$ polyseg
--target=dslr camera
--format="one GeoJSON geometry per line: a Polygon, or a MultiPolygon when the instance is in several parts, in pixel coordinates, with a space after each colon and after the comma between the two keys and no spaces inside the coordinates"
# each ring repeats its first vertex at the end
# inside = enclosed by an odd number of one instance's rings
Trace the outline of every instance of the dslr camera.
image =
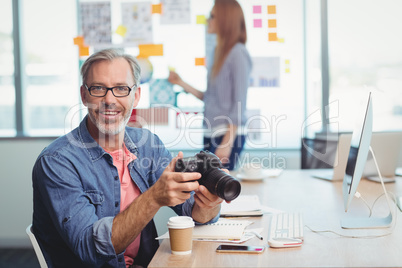
{"type": "Polygon", "coordinates": [[[200,185],[204,185],[211,193],[218,196],[223,199],[227,201],[231,201],[238,197],[241,190],[241,186],[238,180],[233,177],[222,170],[223,166],[221,162],[218,157],[214,154],[208,151],[201,151],[192,157],[188,157],[177,160],[175,168],[175,172],[197,172],[201,173],[201,177],[198,181],[200,185]]]}

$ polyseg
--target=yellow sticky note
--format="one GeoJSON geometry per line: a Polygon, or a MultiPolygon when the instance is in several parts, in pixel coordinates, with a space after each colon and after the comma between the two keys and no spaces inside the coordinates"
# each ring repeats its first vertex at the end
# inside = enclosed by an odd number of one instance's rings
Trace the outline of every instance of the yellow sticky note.
{"type": "Polygon", "coordinates": [[[163,56],[163,45],[161,44],[143,44],[138,46],[140,52],[139,53],[138,57],[143,58],[145,58],[151,56],[163,56]]]}
{"type": "Polygon", "coordinates": [[[268,36],[268,41],[278,41],[277,33],[276,32],[274,33],[269,33],[268,36]]]}
{"type": "Polygon", "coordinates": [[[278,42],[280,43],[284,43],[284,41],[285,43],[284,38],[278,38],[278,42]]]}
{"type": "Polygon", "coordinates": [[[162,14],[162,4],[153,4],[152,7],[152,14],[162,14]]]}
{"type": "Polygon", "coordinates": [[[205,66],[205,58],[195,58],[195,65],[198,66],[205,66]]]}
{"type": "Polygon", "coordinates": [[[79,54],[80,58],[82,56],[89,56],[89,46],[79,46],[79,54]]]}
{"type": "Polygon", "coordinates": [[[175,71],[175,68],[171,66],[168,66],[168,70],[171,71],[175,71]]]}
{"type": "Polygon", "coordinates": [[[205,16],[206,15],[197,15],[196,18],[196,24],[205,24],[203,25],[207,24],[207,20],[205,16]]]}
{"type": "Polygon", "coordinates": [[[74,44],[80,46],[84,46],[84,37],[82,36],[78,36],[73,39],[74,40],[74,44]]]}
{"type": "Polygon", "coordinates": [[[277,23],[276,19],[269,19],[268,22],[268,28],[276,28],[277,27],[277,23]]]}
{"type": "Polygon", "coordinates": [[[285,60],[285,64],[290,64],[290,60],[286,59],[288,60],[285,60]]]}
{"type": "Polygon", "coordinates": [[[286,68],[285,71],[286,73],[290,73],[290,68],[286,68]]]}
{"type": "Polygon", "coordinates": [[[127,32],[127,28],[124,26],[123,25],[119,25],[116,30],[115,32],[123,37],[125,36],[127,32]]]}
{"type": "Polygon", "coordinates": [[[268,7],[267,5],[267,10],[268,14],[276,14],[276,6],[274,5],[269,5],[268,7]]]}

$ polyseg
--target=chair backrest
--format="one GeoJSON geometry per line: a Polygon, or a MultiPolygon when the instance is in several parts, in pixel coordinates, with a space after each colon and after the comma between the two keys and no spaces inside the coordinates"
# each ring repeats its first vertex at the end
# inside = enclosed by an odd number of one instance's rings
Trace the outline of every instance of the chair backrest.
{"type": "Polygon", "coordinates": [[[315,138],[302,138],[301,151],[301,169],[312,169],[333,168],[337,149],[338,140],[331,140],[315,138]]]}
{"type": "Polygon", "coordinates": [[[37,257],[41,268],[46,268],[48,267],[42,252],[37,241],[35,236],[32,231],[32,224],[30,224],[26,229],[26,233],[27,233],[30,239],[37,257]]]}

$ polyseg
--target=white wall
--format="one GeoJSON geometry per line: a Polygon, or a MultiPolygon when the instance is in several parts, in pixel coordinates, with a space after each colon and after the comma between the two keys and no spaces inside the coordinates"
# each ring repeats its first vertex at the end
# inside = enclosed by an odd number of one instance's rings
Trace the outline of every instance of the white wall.
{"type": "Polygon", "coordinates": [[[52,140],[42,139],[21,139],[15,140],[8,139],[4,140],[0,140],[0,161],[1,165],[0,180],[0,213],[1,217],[0,224],[0,247],[9,247],[24,246],[31,245],[25,232],[26,227],[32,222],[33,197],[31,177],[32,168],[37,156],[52,140]]]}
{"type": "MultiPolygon", "coordinates": [[[[29,239],[25,232],[26,227],[30,224],[32,220],[33,198],[31,176],[32,168],[35,161],[40,152],[53,140],[51,139],[1,139],[0,142],[0,172],[0,247],[21,247],[30,246],[29,239]]],[[[299,154],[297,150],[295,151],[285,151],[275,156],[286,158],[287,168],[299,168],[299,154]]],[[[163,208],[158,213],[156,217],[156,223],[159,233],[166,232],[166,220],[171,214],[171,209],[163,208]]],[[[252,153],[251,156],[269,157],[261,153],[252,153]]],[[[185,152],[186,156],[195,152],[185,152]]]]}

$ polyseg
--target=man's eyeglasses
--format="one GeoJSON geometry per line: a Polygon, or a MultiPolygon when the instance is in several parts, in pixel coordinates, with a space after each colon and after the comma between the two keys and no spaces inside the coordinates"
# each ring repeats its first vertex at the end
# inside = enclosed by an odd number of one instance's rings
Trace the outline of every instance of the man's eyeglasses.
{"type": "Polygon", "coordinates": [[[106,96],[107,92],[110,90],[115,97],[125,97],[129,95],[132,89],[133,89],[137,86],[135,85],[134,84],[131,88],[128,86],[118,86],[109,88],[104,86],[94,86],[88,87],[86,84],[85,86],[88,90],[90,95],[96,97],[102,97],[106,96]]]}

